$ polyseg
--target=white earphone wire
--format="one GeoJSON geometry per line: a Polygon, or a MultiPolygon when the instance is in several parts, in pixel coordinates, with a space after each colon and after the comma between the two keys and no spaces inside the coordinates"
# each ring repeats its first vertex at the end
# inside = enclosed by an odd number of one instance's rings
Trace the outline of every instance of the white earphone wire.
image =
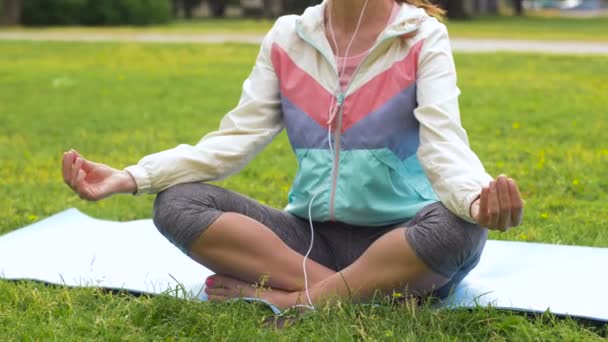
{"type": "MultiPolygon", "coordinates": [[[[312,250],[314,242],[314,227],[312,219],[312,207],[314,199],[323,191],[317,191],[312,197],[309,203],[308,213],[311,232],[311,242],[308,250],[303,259],[302,266],[303,267],[305,291],[308,302],[307,308],[314,310],[315,308],[310,296],[306,266],[306,262],[312,250]]],[[[331,127],[334,117],[334,106],[337,105],[334,97],[332,97],[329,110],[328,129],[328,139],[329,147],[332,158],[332,165],[334,156],[333,147],[331,141],[331,127]]],[[[369,0],[366,0],[361,10],[355,30],[347,47],[344,58],[347,58],[351,47],[359,30],[369,0]]],[[[332,3],[329,3],[329,23],[331,36],[336,50],[336,60],[338,63],[339,53],[339,48],[334,34],[331,12],[332,3]]],[[[342,91],[340,81],[343,76],[346,69],[346,63],[343,63],[342,70],[338,70],[338,90],[342,91]]]]}
{"type": "MultiPolygon", "coordinates": [[[[349,53],[356,36],[357,36],[368,2],[368,0],[366,0],[363,6],[359,16],[355,30],[350,40],[343,58],[348,58],[349,53]]],[[[332,5],[331,3],[327,5],[330,6],[329,9],[328,19],[330,32],[333,44],[335,49],[336,63],[338,65],[338,61],[340,57],[339,46],[338,46],[333,27],[331,12],[332,5]]],[[[328,139],[330,150],[333,156],[333,147],[331,143],[331,125],[333,121],[334,117],[334,113],[336,102],[333,96],[330,103],[328,125],[329,125],[328,134],[328,139]]],[[[341,86],[340,81],[344,75],[346,68],[346,61],[342,65],[342,69],[338,71],[338,90],[341,90],[341,86]]]]}

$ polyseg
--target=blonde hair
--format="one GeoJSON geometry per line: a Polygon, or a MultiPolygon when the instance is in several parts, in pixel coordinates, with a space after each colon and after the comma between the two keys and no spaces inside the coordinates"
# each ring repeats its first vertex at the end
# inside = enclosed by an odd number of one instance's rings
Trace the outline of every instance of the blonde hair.
{"type": "Polygon", "coordinates": [[[402,3],[407,3],[424,9],[429,15],[434,17],[440,20],[444,19],[446,12],[445,10],[434,4],[428,0],[396,0],[397,2],[402,3]]]}

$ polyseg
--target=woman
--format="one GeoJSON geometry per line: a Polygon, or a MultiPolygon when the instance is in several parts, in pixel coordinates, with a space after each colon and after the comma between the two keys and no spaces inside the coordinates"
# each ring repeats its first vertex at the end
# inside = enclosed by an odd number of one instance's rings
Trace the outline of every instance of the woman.
{"type": "Polygon", "coordinates": [[[466,134],[460,123],[456,75],[446,29],[435,17],[441,16],[441,10],[424,0],[326,0],[323,4],[307,9],[303,15],[280,17],[263,41],[254,69],[245,82],[239,105],[224,117],[218,131],[208,134],[195,146],[184,145],[145,157],[137,164],[122,171],[88,161],[74,151],[63,154],[63,175],[67,184],[84,199],[97,200],[118,193],[157,193],[154,221],[160,232],[189,256],[217,273],[206,281],[206,292],[212,300],[223,300],[241,296],[259,296],[284,309],[300,303],[315,306],[339,297],[368,302],[374,295],[397,291],[419,296],[432,294],[443,297],[478,263],[488,234],[486,228],[504,231],[521,223],[523,203],[515,181],[503,175],[492,179],[469,147],[466,134]],[[231,191],[199,182],[221,179],[240,170],[285,127],[300,165],[284,211],[270,208],[231,191]],[[268,290],[260,292],[250,285],[264,278],[268,290]]]}

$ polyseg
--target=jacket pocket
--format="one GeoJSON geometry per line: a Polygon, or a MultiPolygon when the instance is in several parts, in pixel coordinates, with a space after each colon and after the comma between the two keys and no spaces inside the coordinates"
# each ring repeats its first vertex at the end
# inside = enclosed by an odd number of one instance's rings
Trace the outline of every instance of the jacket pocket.
{"type": "Polygon", "coordinates": [[[307,149],[302,149],[300,150],[296,150],[295,153],[297,160],[298,164],[298,168],[296,172],[295,177],[292,183],[292,186],[289,192],[288,197],[288,203],[294,203],[300,196],[300,198],[306,195],[305,193],[305,185],[302,180],[304,171],[306,167],[305,163],[309,150],[307,149]]]}
{"type": "Polygon", "coordinates": [[[414,190],[417,195],[423,199],[428,200],[437,200],[437,197],[433,190],[431,185],[415,154],[405,160],[401,160],[391,151],[387,149],[373,149],[375,150],[370,150],[373,156],[384,165],[392,171],[391,174],[392,181],[396,186],[407,187],[414,190]]]}
{"type": "Polygon", "coordinates": [[[295,151],[298,162],[298,169],[288,196],[289,203],[299,205],[303,203],[307,205],[314,195],[318,197],[315,200],[315,206],[322,202],[321,193],[326,191],[331,185],[330,181],[331,167],[329,152],[322,150],[316,150],[300,149],[295,151]]]}

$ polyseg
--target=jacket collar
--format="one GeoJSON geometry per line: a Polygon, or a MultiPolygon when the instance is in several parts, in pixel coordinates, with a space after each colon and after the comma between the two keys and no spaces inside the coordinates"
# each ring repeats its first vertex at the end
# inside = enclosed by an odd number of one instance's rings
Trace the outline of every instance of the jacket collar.
{"type": "MultiPolygon", "coordinates": [[[[425,10],[403,2],[396,18],[390,25],[386,27],[382,34],[379,35],[379,39],[388,36],[398,36],[407,34],[417,30],[424,21],[429,18],[425,10]]],[[[324,17],[325,9],[330,0],[324,0],[321,4],[307,8],[303,14],[296,20],[296,27],[299,33],[318,41],[319,41],[320,35],[324,35],[324,17]]]]}

